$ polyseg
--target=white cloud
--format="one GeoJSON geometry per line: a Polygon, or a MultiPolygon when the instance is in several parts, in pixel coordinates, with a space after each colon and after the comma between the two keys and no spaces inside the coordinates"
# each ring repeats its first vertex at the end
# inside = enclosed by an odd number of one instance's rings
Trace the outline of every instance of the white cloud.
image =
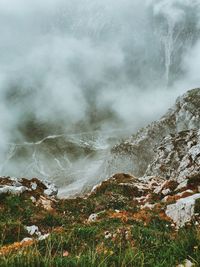
{"type": "MultiPolygon", "coordinates": [[[[157,117],[167,109],[172,101],[178,93],[200,83],[200,76],[198,76],[200,47],[198,42],[199,38],[200,12],[199,1],[175,0],[171,1],[161,0],[142,1],[138,0],[115,0],[111,1],[105,0],[33,0],[0,0],[0,103],[1,107],[0,118],[1,127],[0,136],[0,147],[16,138],[26,139],[22,134],[21,129],[26,118],[31,115],[44,123],[56,122],[60,128],[67,129],[80,121],[84,121],[92,128],[90,117],[94,110],[100,113],[106,110],[112,112],[120,118],[123,124],[128,126],[132,123],[138,127],[157,117]]],[[[114,121],[110,115],[106,122],[102,121],[102,127],[113,127],[114,121]]]]}

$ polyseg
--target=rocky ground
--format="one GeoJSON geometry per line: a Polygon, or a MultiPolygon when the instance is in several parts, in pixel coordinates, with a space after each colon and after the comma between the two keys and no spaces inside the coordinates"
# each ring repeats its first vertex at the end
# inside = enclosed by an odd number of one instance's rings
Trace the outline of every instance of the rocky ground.
{"type": "Polygon", "coordinates": [[[105,163],[104,169],[111,173],[118,168],[127,169],[127,172],[122,172],[112,175],[83,196],[72,199],[57,199],[57,187],[47,182],[42,182],[35,178],[30,180],[7,177],[0,177],[0,266],[153,266],[180,266],[200,266],[200,118],[200,88],[190,91],[177,100],[175,107],[168,112],[160,121],[156,122],[141,130],[134,136],[114,147],[111,153],[110,160],[105,163]]]}

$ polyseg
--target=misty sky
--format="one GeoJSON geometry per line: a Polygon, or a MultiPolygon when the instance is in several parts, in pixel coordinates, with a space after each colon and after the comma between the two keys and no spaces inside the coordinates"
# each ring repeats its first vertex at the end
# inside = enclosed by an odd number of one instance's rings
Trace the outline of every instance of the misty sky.
{"type": "Polygon", "coordinates": [[[200,5],[198,1],[186,0],[152,0],[148,1],[130,0],[42,0],[0,0],[0,118],[1,126],[0,133],[1,139],[0,144],[3,150],[6,143],[17,140],[21,142],[30,138],[28,128],[34,127],[36,139],[45,134],[37,133],[39,126],[50,125],[49,132],[78,131],[100,128],[105,129],[117,127],[137,127],[151,120],[159,117],[167,108],[171,106],[176,96],[190,88],[199,86],[200,80],[199,72],[200,52],[199,32],[200,26],[200,5]]]}

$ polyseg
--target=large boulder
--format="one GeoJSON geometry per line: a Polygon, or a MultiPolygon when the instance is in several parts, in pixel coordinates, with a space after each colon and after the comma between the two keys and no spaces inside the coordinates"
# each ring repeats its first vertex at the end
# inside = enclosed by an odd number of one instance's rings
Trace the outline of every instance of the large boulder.
{"type": "Polygon", "coordinates": [[[182,227],[188,222],[190,222],[195,212],[195,204],[196,200],[200,199],[200,193],[199,193],[188,197],[179,199],[176,203],[172,204],[167,206],[166,213],[166,215],[172,219],[176,224],[176,226],[177,228],[182,227]]]}

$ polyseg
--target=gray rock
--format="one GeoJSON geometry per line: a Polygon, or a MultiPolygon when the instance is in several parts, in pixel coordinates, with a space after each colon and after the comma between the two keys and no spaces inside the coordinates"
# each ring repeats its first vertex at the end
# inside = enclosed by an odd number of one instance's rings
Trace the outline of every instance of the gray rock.
{"type": "Polygon", "coordinates": [[[87,219],[88,223],[96,222],[98,217],[98,215],[96,214],[91,214],[88,219],[88,221],[87,219]]]}
{"type": "Polygon", "coordinates": [[[37,188],[37,183],[35,182],[30,184],[32,185],[31,186],[32,190],[36,190],[37,188]]]}
{"type": "Polygon", "coordinates": [[[190,222],[194,214],[195,203],[197,199],[200,199],[200,194],[194,194],[194,195],[184,198],[180,199],[174,204],[168,205],[166,211],[166,215],[172,219],[178,228],[182,227],[188,222],[190,222]]]}
{"type": "MultiPolygon", "coordinates": [[[[160,143],[164,138],[171,138],[170,136],[186,130],[196,130],[200,129],[200,89],[194,89],[189,91],[177,99],[176,104],[159,120],[138,131],[137,133],[114,147],[102,167],[103,176],[108,177],[117,172],[130,172],[137,176],[144,176],[149,164],[151,164],[155,157],[160,143]]],[[[165,153],[173,152],[173,144],[166,139],[167,146],[165,146],[165,151],[160,152],[160,157],[165,157],[165,153]]],[[[189,141],[193,142],[193,140],[189,140],[187,145],[190,147],[195,145],[195,143],[189,143],[189,141]]],[[[194,153],[193,149],[190,153],[194,153]]],[[[168,159],[170,160],[170,154],[168,159]]]]}
{"type": "Polygon", "coordinates": [[[29,190],[27,187],[23,186],[10,186],[6,185],[2,187],[0,187],[0,194],[6,193],[4,194],[9,193],[15,195],[19,195],[29,190]]]}
{"type": "Polygon", "coordinates": [[[48,189],[44,190],[44,194],[48,196],[56,196],[58,193],[58,188],[54,185],[56,184],[52,184],[48,182],[44,182],[44,183],[47,188],[48,189]]]}
{"type": "Polygon", "coordinates": [[[152,175],[167,178],[169,177],[176,180],[181,184],[185,184],[187,186],[186,180],[191,178],[199,174],[200,170],[200,130],[188,130],[175,134],[166,136],[161,142],[159,147],[158,147],[154,157],[148,167],[146,171],[145,175],[150,176],[152,175]]]}
{"type": "Polygon", "coordinates": [[[39,230],[38,226],[33,225],[31,226],[26,226],[25,228],[27,231],[31,236],[35,235],[40,236],[41,234],[39,231],[39,230]]]}

